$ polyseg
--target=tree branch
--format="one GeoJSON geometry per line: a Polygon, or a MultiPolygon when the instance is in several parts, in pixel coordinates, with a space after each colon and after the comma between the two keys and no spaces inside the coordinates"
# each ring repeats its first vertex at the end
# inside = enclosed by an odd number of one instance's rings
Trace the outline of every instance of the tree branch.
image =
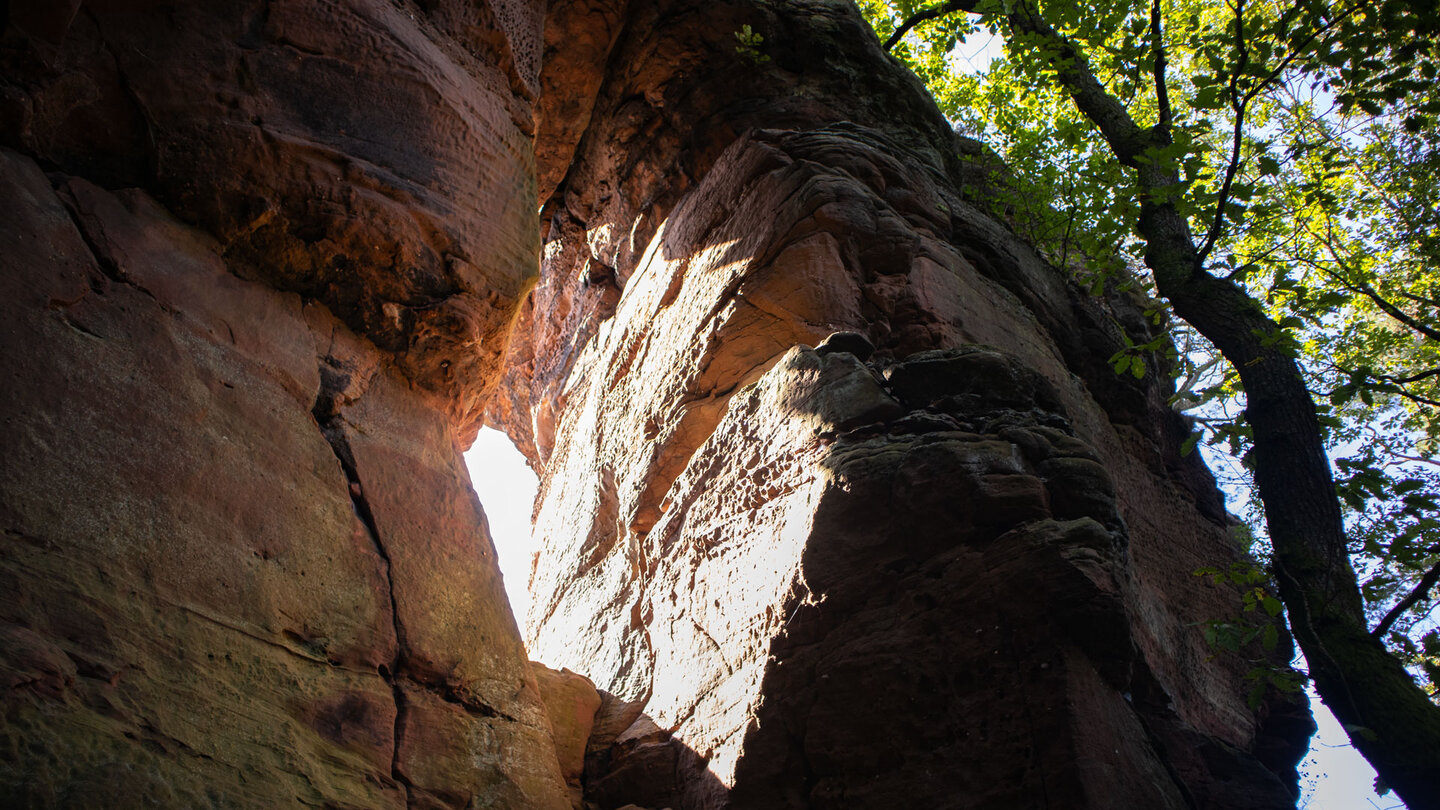
{"type": "Polygon", "coordinates": [[[1407,596],[1390,609],[1371,633],[1372,638],[1382,639],[1384,635],[1403,615],[1407,611],[1418,602],[1426,598],[1429,592],[1440,579],[1440,561],[1429,569],[1407,596]]]}
{"type": "Polygon", "coordinates": [[[1386,299],[1368,283],[1362,282],[1355,284],[1341,279],[1345,286],[1368,297],[1385,313],[1414,331],[1432,340],[1440,341],[1440,331],[1421,322],[1414,318],[1386,299]]]}
{"type": "Polygon", "coordinates": [[[1372,299],[1384,312],[1413,330],[1433,340],[1440,341],[1440,331],[1421,322],[1399,308],[1384,298],[1368,284],[1362,284],[1360,291],[1372,299]]]}
{"type": "Polygon", "coordinates": [[[1392,383],[1402,385],[1411,383],[1436,376],[1440,376],[1440,369],[1431,369],[1426,371],[1420,372],[1403,377],[1398,377],[1387,375],[1379,375],[1378,378],[1392,383]]]}
{"type": "Polygon", "coordinates": [[[1171,139],[1170,129],[1173,118],[1166,80],[1167,59],[1164,47],[1160,0],[1151,0],[1151,31],[1153,43],[1153,72],[1157,101],[1158,118],[1154,130],[1158,138],[1168,143],[1171,139]]]}
{"type": "Polygon", "coordinates": [[[1096,125],[1121,164],[1133,169],[1141,169],[1142,154],[1153,144],[1145,131],[1133,120],[1120,102],[1108,93],[1096,78],[1085,55],[1072,43],[1052,28],[1029,2],[1019,0],[1006,18],[1013,31],[1029,38],[1049,52],[1045,55],[1061,85],[1084,114],[1096,125]]]}
{"type": "Polygon", "coordinates": [[[1374,390],[1386,391],[1410,400],[1415,403],[1432,407],[1440,407],[1440,401],[1411,392],[1400,386],[1378,386],[1373,386],[1374,390]]]}
{"type": "Polygon", "coordinates": [[[1440,301],[1404,291],[1400,291],[1400,295],[1415,302],[1425,306],[1440,307],[1440,301]]]}
{"type": "Polygon", "coordinates": [[[1277,80],[1311,44],[1323,34],[1354,13],[1359,4],[1348,6],[1336,16],[1298,40],[1288,54],[1267,74],[1246,91],[1243,95],[1239,95],[1238,80],[1249,61],[1249,54],[1245,44],[1243,25],[1243,0],[1238,0],[1232,7],[1236,17],[1236,42],[1239,55],[1229,81],[1232,109],[1235,113],[1231,156],[1226,168],[1225,176],[1216,204],[1215,217],[1198,251],[1198,262],[1201,266],[1213,249],[1224,227],[1225,213],[1234,177],[1239,167],[1243,133],[1243,122],[1250,101],[1263,90],[1277,80]]]}
{"type": "Polygon", "coordinates": [[[1237,59],[1228,81],[1229,91],[1234,118],[1231,152],[1216,203],[1215,216],[1197,252],[1197,266],[1202,266],[1217,242],[1225,222],[1225,212],[1235,177],[1240,165],[1246,112],[1251,95],[1239,93],[1239,80],[1249,61],[1249,54],[1244,35],[1244,0],[1238,0],[1231,5],[1235,18],[1235,32],[1237,59]]]}
{"type": "Polygon", "coordinates": [[[978,4],[978,0],[946,0],[943,4],[916,12],[900,24],[883,45],[884,50],[889,51],[911,30],[921,23],[942,17],[955,12],[972,12],[978,4]]]}
{"type": "Polygon", "coordinates": [[[1320,237],[1320,241],[1330,255],[1332,261],[1343,271],[1343,275],[1316,265],[1321,271],[1351,291],[1363,294],[1369,298],[1386,314],[1416,332],[1432,340],[1440,342],[1440,330],[1430,326],[1413,317],[1385,298],[1368,283],[1361,281],[1351,281],[1349,276],[1357,275],[1348,263],[1343,260],[1329,237],[1320,237]]]}

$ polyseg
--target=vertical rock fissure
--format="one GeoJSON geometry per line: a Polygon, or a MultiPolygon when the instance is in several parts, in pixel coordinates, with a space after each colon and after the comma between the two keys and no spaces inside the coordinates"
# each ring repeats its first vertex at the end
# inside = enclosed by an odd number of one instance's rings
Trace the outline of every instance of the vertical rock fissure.
{"type": "MultiPolygon", "coordinates": [[[[64,204],[64,209],[80,238],[96,262],[96,266],[109,281],[129,287],[151,299],[163,310],[170,311],[166,305],[157,299],[153,292],[132,278],[120,264],[111,250],[107,249],[103,241],[103,231],[96,233],[99,224],[87,221],[87,212],[82,210],[80,201],[64,186],[55,188],[56,197],[64,204]]],[[[103,295],[104,291],[93,281],[90,289],[103,295]]]]}
{"type": "Polygon", "coordinates": [[[1155,753],[1155,757],[1164,768],[1166,774],[1189,810],[1199,810],[1200,806],[1192,792],[1181,777],[1170,757],[1165,756],[1166,748],[1163,742],[1152,727],[1152,723],[1143,712],[1135,711],[1135,716],[1144,732],[1149,747],[1155,753]]]}
{"type": "Polygon", "coordinates": [[[364,526],[376,553],[383,562],[391,621],[396,643],[395,653],[388,668],[382,665],[378,673],[390,687],[396,710],[393,733],[391,777],[404,788],[409,805],[413,786],[403,774],[400,762],[405,725],[406,699],[399,681],[400,670],[407,651],[405,631],[398,610],[391,558],[383,543],[373,511],[365,496],[351,448],[343,430],[344,419],[338,410],[351,377],[339,368],[339,361],[327,355],[319,365],[320,386],[311,411],[322,435],[331,448],[347,480],[348,493],[354,510],[364,526]]]}

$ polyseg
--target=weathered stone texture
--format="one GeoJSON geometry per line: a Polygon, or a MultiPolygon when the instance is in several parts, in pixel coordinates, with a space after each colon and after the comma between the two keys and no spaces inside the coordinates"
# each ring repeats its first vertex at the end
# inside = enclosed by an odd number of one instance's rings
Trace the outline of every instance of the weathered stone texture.
{"type": "Polygon", "coordinates": [[[1,177],[13,217],[4,236],[0,413],[5,414],[0,491],[5,601],[0,623],[12,643],[0,648],[7,687],[0,789],[14,806],[116,806],[109,796],[140,806],[283,806],[328,803],[356,807],[394,807],[429,796],[457,805],[487,795],[509,806],[566,806],[545,718],[499,583],[483,521],[445,418],[389,368],[387,358],[316,305],[229,274],[214,240],[176,221],[143,192],[110,194],[80,179],[48,178],[29,160],[4,151],[1,177]]]}
{"type": "Polygon", "coordinates": [[[538,84],[541,21],[538,5],[521,1],[476,4],[447,0],[418,7],[377,0],[292,0],[184,3],[86,3],[81,11],[29,0],[17,3],[0,44],[0,142],[108,187],[143,186],[171,210],[214,235],[233,270],[323,303],[353,330],[387,350],[407,377],[436,393],[462,430],[474,430],[481,398],[490,385],[513,307],[532,279],[537,246],[531,109],[538,84]]]}
{"type": "Polygon", "coordinates": [[[583,778],[586,754],[596,725],[596,716],[604,702],[601,695],[586,677],[568,670],[554,671],[537,662],[531,662],[542,700],[551,724],[556,753],[562,775],[570,792],[573,806],[580,809],[583,805],[583,778]]]}
{"type": "Polygon", "coordinates": [[[1096,806],[1287,806],[1306,729],[1303,715],[1276,701],[1255,711],[1243,700],[1242,663],[1213,655],[1194,624],[1231,614],[1235,596],[1192,575],[1195,569],[1238,559],[1215,485],[1197,458],[1179,454],[1187,427],[1166,405],[1166,381],[1116,377],[1105,361],[1130,338],[1150,339],[1141,300],[1094,301],[979,207],[966,158],[977,150],[954,136],[843,3],[704,4],[707,26],[687,24],[699,4],[630,5],[603,84],[570,86],[588,108],[589,124],[548,207],[541,279],[521,313],[501,395],[490,409],[543,472],[536,533],[543,538],[528,625],[532,657],[586,672],[600,688],[646,704],[681,775],[675,802],[684,807],[1096,806]],[[765,37],[765,64],[736,53],[733,32],[748,23],[765,37]],[[859,333],[809,351],[837,331],[859,333]]]}
{"type": "Polygon", "coordinates": [[[8,4],[0,44],[0,134],[4,211],[0,304],[0,458],[0,581],[6,716],[0,728],[0,796],[6,806],[339,807],[458,806],[569,807],[549,728],[499,577],[484,519],[458,453],[475,429],[512,313],[534,274],[536,238],[531,109],[539,89],[540,8],[526,2],[405,4],[290,0],[279,2],[8,4]]]}
{"type": "Polygon", "coordinates": [[[1232,595],[1190,574],[1237,558],[1209,472],[1178,452],[1186,427],[1165,405],[1166,382],[1115,377],[1105,360],[1130,337],[1149,340],[1141,301],[1092,301],[986,212],[981,147],[953,135],[914,79],[886,57],[848,2],[749,3],[688,0],[427,1],[315,0],[24,2],[0,10],[0,420],[0,649],[0,797],[7,806],[334,807],[963,807],[1284,807],[1305,717],[1245,705],[1237,662],[1212,656],[1193,624],[1233,611],[1232,595]],[[503,596],[484,519],[458,456],[485,414],[511,434],[543,473],[530,656],[593,678],[533,671],[503,596]],[[763,35],[762,60],[735,48],[743,25],[763,35]]]}

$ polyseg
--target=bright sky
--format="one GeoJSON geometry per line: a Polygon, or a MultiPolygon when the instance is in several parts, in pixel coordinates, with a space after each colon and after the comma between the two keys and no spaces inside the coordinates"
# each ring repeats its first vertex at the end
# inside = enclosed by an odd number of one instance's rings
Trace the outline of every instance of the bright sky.
{"type": "Polygon", "coordinates": [[[465,457],[474,488],[484,508],[512,609],[523,637],[525,617],[529,604],[528,582],[531,560],[535,548],[531,534],[531,513],[538,485],[538,479],[523,457],[505,434],[490,428],[483,428],[465,457]]]}
{"type": "Polygon", "coordinates": [[[1405,810],[1406,805],[1393,794],[1381,798],[1373,790],[1375,771],[1350,743],[1340,724],[1314,691],[1308,689],[1319,731],[1312,739],[1310,752],[1301,767],[1301,800],[1298,806],[1304,810],[1405,810]]]}

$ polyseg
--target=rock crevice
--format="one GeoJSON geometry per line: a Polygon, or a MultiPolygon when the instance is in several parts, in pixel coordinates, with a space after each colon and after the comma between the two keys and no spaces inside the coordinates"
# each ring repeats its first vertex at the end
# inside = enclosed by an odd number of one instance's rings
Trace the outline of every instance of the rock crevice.
{"type": "Polygon", "coordinates": [[[1257,710],[1243,700],[1243,663],[1212,653],[1192,627],[1233,610],[1233,596],[1190,575],[1237,559],[1209,472],[1178,450],[1187,432],[1160,377],[1117,378],[1105,360],[1146,327],[1143,302],[1118,294],[1095,300],[986,212],[993,165],[979,145],[954,135],[915,79],[887,57],[851,4],[834,0],[488,0],[201,0],[186,4],[11,1],[0,9],[0,420],[0,592],[0,683],[7,687],[0,743],[0,795],[18,807],[135,806],[566,807],[782,808],[1115,806],[1276,808],[1289,804],[1305,711],[1270,694],[1257,710]],[[529,651],[506,603],[486,522],[459,455],[484,419],[508,431],[542,475],[529,651]],[[735,45],[745,25],[761,37],[753,53],[735,45]],[[530,655],[593,679],[535,669],[530,655]]]}

